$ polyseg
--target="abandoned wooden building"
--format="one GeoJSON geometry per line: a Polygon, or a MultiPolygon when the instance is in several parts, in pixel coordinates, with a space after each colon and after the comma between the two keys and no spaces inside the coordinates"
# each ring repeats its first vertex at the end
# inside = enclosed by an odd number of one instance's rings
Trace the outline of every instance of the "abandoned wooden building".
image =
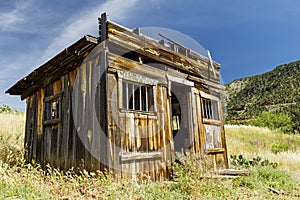
{"type": "Polygon", "coordinates": [[[167,40],[168,45],[142,34],[137,30],[133,31],[107,20],[103,13],[99,21],[99,37],[86,35],[41,66],[19,81],[5,92],[14,95],[19,95],[27,101],[26,116],[25,145],[27,152],[27,159],[36,161],[43,164],[49,163],[53,166],[68,169],[72,167],[82,167],[90,171],[106,169],[119,177],[126,178],[138,177],[145,174],[154,180],[169,179],[172,174],[173,164],[178,152],[187,152],[192,155],[202,163],[210,163],[216,168],[228,168],[228,163],[222,114],[221,95],[223,88],[220,84],[220,64],[181,45],[171,40],[167,40]]]}

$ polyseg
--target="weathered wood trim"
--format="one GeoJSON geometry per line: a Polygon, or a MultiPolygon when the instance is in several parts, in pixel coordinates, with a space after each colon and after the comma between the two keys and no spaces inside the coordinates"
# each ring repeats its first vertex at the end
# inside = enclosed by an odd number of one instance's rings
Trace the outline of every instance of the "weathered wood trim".
{"type": "Polygon", "coordinates": [[[187,79],[194,82],[200,83],[207,86],[218,89],[218,91],[223,91],[225,90],[225,86],[221,85],[220,86],[220,82],[213,82],[210,80],[205,79],[201,77],[198,77],[194,75],[188,75],[187,79]]]}
{"type": "Polygon", "coordinates": [[[162,158],[162,152],[158,151],[156,152],[141,153],[135,152],[137,153],[130,153],[122,154],[118,155],[120,156],[120,162],[133,161],[148,159],[158,159],[162,158]]]}
{"type": "MultiPolygon", "coordinates": [[[[120,34],[115,37],[110,37],[109,40],[110,48],[111,52],[116,52],[119,48],[128,49],[127,52],[131,51],[135,51],[136,53],[148,58],[152,60],[156,63],[168,66],[176,69],[188,74],[193,75],[200,76],[207,80],[208,80],[208,73],[214,73],[209,71],[208,63],[202,64],[196,61],[191,60],[181,55],[174,56],[175,52],[167,52],[161,49],[161,47],[148,45],[148,47],[146,47],[140,43],[142,41],[137,41],[137,44],[132,43],[129,38],[125,35],[120,34]]],[[[210,78],[210,80],[216,83],[220,83],[219,76],[219,71],[216,71],[216,78],[210,78]]]]}
{"type": "Polygon", "coordinates": [[[194,140],[195,138],[195,134],[193,118],[193,110],[194,108],[192,100],[192,93],[191,95],[192,91],[192,87],[189,92],[188,92],[186,97],[187,103],[187,116],[188,114],[187,118],[189,134],[189,141],[190,147],[189,145],[188,149],[190,148],[191,153],[194,154],[195,152],[194,148],[195,146],[194,140]]]}
{"type": "Polygon", "coordinates": [[[47,125],[56,124],[61,122],[61,118],[56,118],[58,119],[47,120],[43,122],[43,125],[47,125]]]}
{"type": "Polygon", "coordinates": [[[154,79],[134,73],[133,73],[126,71],[117,70],[118,77],[121,79],[122,79],[134,82],[139,83],[150,85],[156,86],[158,83],[158,81],[154,79]]]}
{"type": "MultiPolygon", "coordinates": [[[[100,149],[101,155],[105,155],[107,156],[102,159],[103,160],[105,164],[107,160],[107,157],[109,151],[107,151],[107,145],[108,145],[105,141],[107,140],[106,136],[108,136],[108,117],[107,115],[109,111],[107,110],[108,106],[107,102],[108,98],[108,88],[107,84],[108,80],[108,55],[107,57],[108,51],[109,50],[105,49],[101,51],[100,58],[100,71],[99,75],[101,75],[100,80],[99,94],[100,96],[99,116],[98,119],[100,119],[100,126],[101,126],[103,131],[104,131],[105,136],[102,135],[104,134],[100,134],[100,142],[101,144],[100,149]]],[[[103,171],[107,166],[102,165],[100,167],[103,171]]]]}
{"type": "Polygon", "coordinates": [[[133,110],[129,110],[121,108],[120,110],[119,108],[120,114],[119,112],[120,116],[121,116],[125,115],[122,113],[126,113],[141,114],[146,115],[151,118],[156,119],[157,117],[155,116],[157,116],[156,112],[151,111],[147,111],[133,110]]]}
{"type": "Polygon", "coordinates": [[[33,137],[30,139],[34,140],[32,142],[32,159],[36,161],[37,157],[37,153],[38,149],[37,150],[38,144],[38,126],[38,93],[36,93],[32,96],[34,97],[33,109],[33,137]]]}
{"type": "Polygon", "coordinates": [[[222,146],[224,149],[223,156],[225,164],[225,168],[229,169],[227,168],[229,168],[228,157],[227,147],[226,138],[224,127],[224,124],[221,128],[221,132],[222,146]]]}
{"type": "Polygon", "coordinates": [[[201,111],[200,114],[197,109],[197,104],[195,94],[195,90],[193,87],[191,90],[191,99],[192,111],[191,109],[192,115],[192,121],[194,133],[194,141],[193,139],[194,145],[194,151],[196,156],[198,157],[200,150],[199,138],[200,136],[198,126],[199,128],[198,120],[198,116],[201,115],[201,111]]]}
{"type": "Polygon", "coordinates": [[[197,112],[198,129],[199,135],[199,149],[200,147],[199,153],[200,159],[203,159],[204,151],[205,147],[205,143],[204,128],[202,118],[202,113],[201,98],[199,94],[200,93],[195,93],[196,102],[197,112]]]}
{"type": "Polygon", "coordinates": [[[71,112],[72,114],[70,103],[71,105],[70,96],[71,96],[70,89],[69,77],[67,73],[64,77],[63,86],[63,90],[62,113],[62,121],[63,123],[62,128],[63,136],[62,140],[63,140],[62,146],[63,150],[63,156],[62,161],[64,162],[64,166],[61,166],[65,169],[67,169],[70,167],[69,162],[70,159],[69,154],[69,147],[71,144],[69,143],[70,131],[70,127],[71,121],[70,123],[71,117],[70,118],[71,112]]]}
{"type": "Polygon", "coordinates": [[[43,100],[44,96],[44,89],[41,89],[38,93],[38,99],[37,122],[38,141],[37,146],[37,161],[40,162],[43,160],[42,157],[42,147],[43,129],[43,124],[44,108],[44,104],[43,100]]]}
{"type": "Polygon", "coordinates": [[[171,81],[176,83],[180,83],[180,84],[193,87],[194,86],[194,82],[192,82],[188,80],[178,77],[175,77],[167,74],[166,77],[168,81],[171,81]]]}
{"type": "Polygon", "coordinates": [[[222,121],[214,120],[203,118],[203,122],[204,124],[219,125],[219,127],[222,123],[222,121]]]}
{"type": "MultiPolygon", "coordinates": [[[[162,68],[164,69],[158,68],[157,69],[156,65],[151,63],[147,64],[143,64],[141,63],[125,57],[122,57],[109,51],[108,55],[109,63],[109,67],[108,69],[110,73],[117,73],[118,70],[123,72],[130,71],[130,73],[138,74],[138,75],[149,78],[153,80],[157,80],[160,84],[167,84],[166,75],[168,73],[169,73],[168,67],[162,68]]],[[[174,74],[172,70],[172,75],[175,76],[184,76],[184,74],[179,72],[175,73],[174,74]]]]}
{"type": "Polygon", "coordinates": [[[202,91],[200,91],[201,98],[209,99],[214,101],[218,101],[219,103],[220,99],[219,98],[210,94],[208,94],[202,91]]]}
{"type": "Polygon", "coordinates": [[[212,148],[214,149],[209,149],[205,150],[206,154],[210,155],[211,153],[212,155],[219,154],[223,154],[225,152],[225,148],[212,148]]]}
{"type": "Polygon", "coordinates": [[[54,100],[58,100],[60,98],[62,98],[60,97],[64,94],[62,93],[58,93],[60,94],[57,94],[45,97],[44,100],[44,102],[49,102],[54,100]]]}
{"type": "MultiPolygon", "coordinates": [[[[146,37],[142,35],[140,36],[133,33],[129,30],[129,31],[119,26],[109,22],[108,25],[108,30],[109,40],[113,40],[114,43],[119,43],[120,45],[124,44],[123,46],[135,49],[133,50],[142,54],[148,54],[144,56],[151,57],[156,60],[165,61],[170,61],[170,65],[178,68],[179,69],[187,71],[191,73],[201,74],[201,69],[194,66],[204,65],[204,70],[208,70],[208,62],[209,62],[208,58],[198,55],[198,57],[194,60],[185,56],[175,52],[170,49],[169,48],[159,44],[160,43],[153,39],[146,37]],[[176,65],[178,66],[173,66],[176,65]]],[[[217,69],[221,66],[214,62],[217,69]]],[[[215,73],[219,76],[219,70],[215,73]]],[[[194,59],[197,54],[194,54],[194,59]]]]}

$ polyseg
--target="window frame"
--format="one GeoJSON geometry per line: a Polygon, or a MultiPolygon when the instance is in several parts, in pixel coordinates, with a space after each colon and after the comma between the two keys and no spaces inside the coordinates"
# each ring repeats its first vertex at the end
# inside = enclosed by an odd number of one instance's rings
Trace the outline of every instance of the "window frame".
{"type": "Polygon", "coordinates": [[[218,101],[213,100],[205,98],[202,98],[202,117],[205,119],[217,121],[220,121],[219,108],[218,101]]]}
{"type": "Polygon", "coordinates": [[[61,93],[59,94],[53,95],[45,97],[44,100],[44,106],[43,119],[43,123],[44,125],[55,124],[60,123],[62,119],[62,95],[61,93]],[[52,109],[52,103],[55,103],[53,102],[58,102],[58,108],[56,108],[57,114],[59,116],[54,118],[51,113],[53,112],[52,109]],[[50,112],[50,119],[48,118],[47,117],[50,112]],[[50,109],[50,110],[47,109],[51,108],[50,109]]]}
{"type": "Polygon", "coordinates": [[[154,101],[155,97],[154,90],[154,86],[125,80],[122,80],[121,83],[122,87],[122,91],[119,93],[122,97],[121,110],[133,112],[154,113],[155,111],[155,103],[154,101]]]}
{"type": "Polygon", "coordinates": [[[201,101],[201,112],[203,123],[207,124],[211,124],[220,125],[222,120],[220,110],[221,106],[220,104],[220,100],[218,97],[208,94],[201,92],[200,91],[201,101]],[[210,118],[207,118],[207,113],[204,113],[208,110],[204,108],[206,103],[210,103],[210,105],[208,105],[212,108],[208,109],[212,112],[208,114],[210,118]],[[212,105],[214,104],[215,106],[212,105]],[[215,112],[217,113],[214,113],[215,112]]]}
{"type": "MultiPolygon", "coordinates": [[[[142,113],[145,114],[152,115],[156,115],[157,110],[156,93],[157,88],[158,80],[152,79],[148,77],[143,76],[136,73],[129,72],[127,71],[117,70],[118,80],[118,107],[120,112],[142,113]],[[129,109],[128,110],[129,106],[127,103],[125,108],[124,103],[124,93],[127,97],[128,91],[124,91],[124,86],[123,86],[125,82],[134,85],[139,86],[143,86],[147,88],[151,88],[152,92],[152,102],[150,106],[149,104],[149,100],[145,100],[148,101],[148,105],[145,105],[147,109],[143,110],[141,109],[137,110],[133,109],[129,109]],[[154,107],[151,110],[150,107],[154,107]],[[127,95],[126,93],[123,92],[127,92],[127,95]]],[[[141,106],[141,103],[142,99],[138,100],[140,101],[139,105],[141,106]]],[[[130,99],[127,98],[127,99],[128,104],[130,99]]],[[[149,97],[149,93],[148,92],[147,97],[148,98],[149,97]]]]}

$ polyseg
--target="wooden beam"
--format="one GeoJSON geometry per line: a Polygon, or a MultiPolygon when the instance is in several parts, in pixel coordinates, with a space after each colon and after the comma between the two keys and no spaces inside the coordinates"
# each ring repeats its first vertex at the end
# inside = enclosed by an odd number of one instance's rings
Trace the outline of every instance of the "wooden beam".
{"type": "Polygon", "coordinates": [[[136,160],[153,159],[158,159],[162,158],[162,152],[158,151],[154,152],[142,153],[135,152],[137,153],[120,154],[120,161],[123,162],[136,160]]]}
{"type": "Polygon", "coordinates": [[[220,154],[222,153],[226,150],[223,148],[213,148],[215,149],[210,149],[206,150],[206,152],[208,155],[213,154],[211,155],[220,154]]]}
{"type": "Polygon", "coordinates": [[[228,169],[223,169],[215,171],[216,174],[221,175],[229,175],[233,176],[242,175],[250,175],[252,172],[249,170],[244,170],[228,169]]]}

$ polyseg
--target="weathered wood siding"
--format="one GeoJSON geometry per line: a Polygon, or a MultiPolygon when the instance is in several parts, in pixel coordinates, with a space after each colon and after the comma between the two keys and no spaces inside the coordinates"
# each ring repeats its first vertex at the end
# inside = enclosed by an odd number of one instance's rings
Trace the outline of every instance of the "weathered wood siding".
{"type": "Polygon", "coordinates": [[[210,164],[214,167],[228,167],[224,128],[222,122],[222,113],[220,101],[220,93],[222,88],[219,84],[220,80],[219,65],[214,63],[216,71],[213,72],[206,59],[192,52],[186,57],[172,51],[166,47],[162,47],[155,41],[146,37],[123,31],[124,29],[113,24],[108,24],[108,33],[110,41],[99,46],[105,52],[100,54],[94,53],[82,62],[83,58],[88,56],[88,53],[81,54],[80,66],[75,62],[68,61],[61,74],[56,74],[46,78],[42,85],[42,89],[33,92],[35,87],[25,92],[25,96],[32,93],[27,99],[27,105],[25,143],[28,160],[33,159],[44,164],[49,163],[53,166],[65,169],[73,167],[82,167],[90,171],[102,170],[106,168],[118,178],[150,178],[154,180],[170,179],[172,175],[172,164],[175,159],[175,150],[172,126],[172,109],[171,86],[175,80],[177,87],[185,90],[182,94],[181,105],[184,111],[181,115],[181,126],[184,131],[184,138],[189,140],[188,150],[201,162],[206,165],[210,164]],[[122,88],[120,84],[123,74],[128,71],[139,80],[153,83],[154,105],[155,109],[149,112],[122,109],[122,88]],[[219,104],[220,120],[210,120],[204,119],[202,101],[209,96],[214,96],[219,104]],[[51,111],[46,112],[49,106],[47,103],[54,99],[59,99],[59,117],[52,120],[46,120],[51,111]],[[102,75],[106,65],[108,65],[107,76],[103,79],[102,75]],[[127,54],[131,48],[135,51],[127,54]]]}
{"type": "Polygon", "coordinates": [[[218,109],[219,119],[218,121],[212,120],[204,119],[202,114],[203,112],[202,98],[201,93],[203,94],[203,91],[200,89],[195,89],[195,97],[196,101],[195,103],[196,109],[198,113],[197,118],[198,116],[198,128],[200,140],[199,144],[200,146],[200,154],[201,162],[206,164],[206,166],[210,166],[216,168],[228,168],[227,151],[226,143],[225,138],[225,134],[222,117],[223,117],[221,101],[219,94],[215,94],[214,99],[217,99],[218,105],[218,109]]]}
{"type": "MultiPolygon", "coordinates": [[[[148,113],[119,110],[118,75],[112,72],[108,74],[108,133],[105,137],[97,132],[96,124],[100,118],[97,100],[101,91],[93,90],[93,86],[99,85],[99,56],[83,63],[80,67],[63,76],[58,80],[28,98],[27,103],[26,143],[29,159],[34,159],[40,162],[67,169],[71,167],[83,167],[88,170],[93,171],[107,167],[116,177],[125,178],[136,178],[149,176],[154,180],[169,178],[172,174],[172,163],[175,158],[173,137],[171,127],[171,121],[170,100],[167,85],[157,84],[156,89],[156,112],[148,113]],[[44,98],[55,95],[61,95],[61,118],[59,122],[51,124],[44,124],[44,98]],[[96,110],[97,118],[91,118],[87,113],[92,113],[96,110]],[[79,132],[75,124],[85,124],[79,132]],[[96,107],[93,107],[92,101],[96,101],[96,107]],[[77,108],[74,114],[73,107],[77,108]],[[104,165],[99,160],[105,161],[104,165]],[[72,101],[75,96],[77,100],[72,101]],[[74,89],[77,93],[73,94],[74,89]],[[109,142],[100,142],[105,140],[109,142]]],[[[188,126],[191,141],[190,151],[202,162],[215,162],[219,167],[226,166],[226,150],[224,130],[222,126],[204,122],[202,115],[201,96],[198,89],[191,87],[191,91],[186,98],[190,110],[185,117],[192,123],[188,126]],[[208,141],[213,141],[214,148],[224,148],[224,153],[208,154],[206,150],[212,144],[208,141]],[[212,129],[218,129],[220,134],[209,134],[212,129]],[[209,137],[215,137],[213,140],[209,137]]]]}
{"type": "Polygon", "coordinates": [[[121,110],[119,109],[118,94],[121,95],[118,89],[118,80],[116,74],[111,73],[108,77],[108,128],[109,126],[108,136],[111,142],[108,144],[110,154],[108,155],[111,165],[113,173],[119,177],[126,178],[145,178],[150,177],[154,180],[161,180],[170,177],[171,173],[171,167],[170,163],[172,154],[171,149],[172,144],[171,143],[172,139],[170,125],[169,106],[169,100],[167,96],[167,88],[157,84],[156,91],[157,112],[151,113],[121,110]]]}
{"type": "Polygon", "coordinates": [[[27,98],[27,114],[25,140],[25,145],[27,149],[27,155],[29,160],[33,159],[43,163],[49,163],[53,166],[59,167],[66,169],[72,167],[79,167],[83,166],[89,170],[93,170],[100,169],[100,162],[91,155],[91,153],[99,157],[100,151],[99,135],[93,129],[93,120],[88,118],[86,114],[92,111],[91,103],[95,91],[91,91],[92,86],[98,83],[91,74],[100,75],[96,68],[99,58],[95,58],[82,64],[82,68],[77,68],[64,75],[59,79],[27,98]],[[60,96],[60,119],[49,123],[45,123],[45,99],[56,95],[60,96]],[[74,124],[84,124],[91,129],[80,131],[80,136],[74,124]],[[91,145],[92,152],[88,151],[83,144],[91,145]],[[73,93],[74,89],[78,92],[74,95],[73,93]],[[76,110],[75,116],[72,110],[76,110]],[[72,99],[76,95],[76,100],[72,99]],[[80,122],[73,120],[83,120],[80,122]]]}

